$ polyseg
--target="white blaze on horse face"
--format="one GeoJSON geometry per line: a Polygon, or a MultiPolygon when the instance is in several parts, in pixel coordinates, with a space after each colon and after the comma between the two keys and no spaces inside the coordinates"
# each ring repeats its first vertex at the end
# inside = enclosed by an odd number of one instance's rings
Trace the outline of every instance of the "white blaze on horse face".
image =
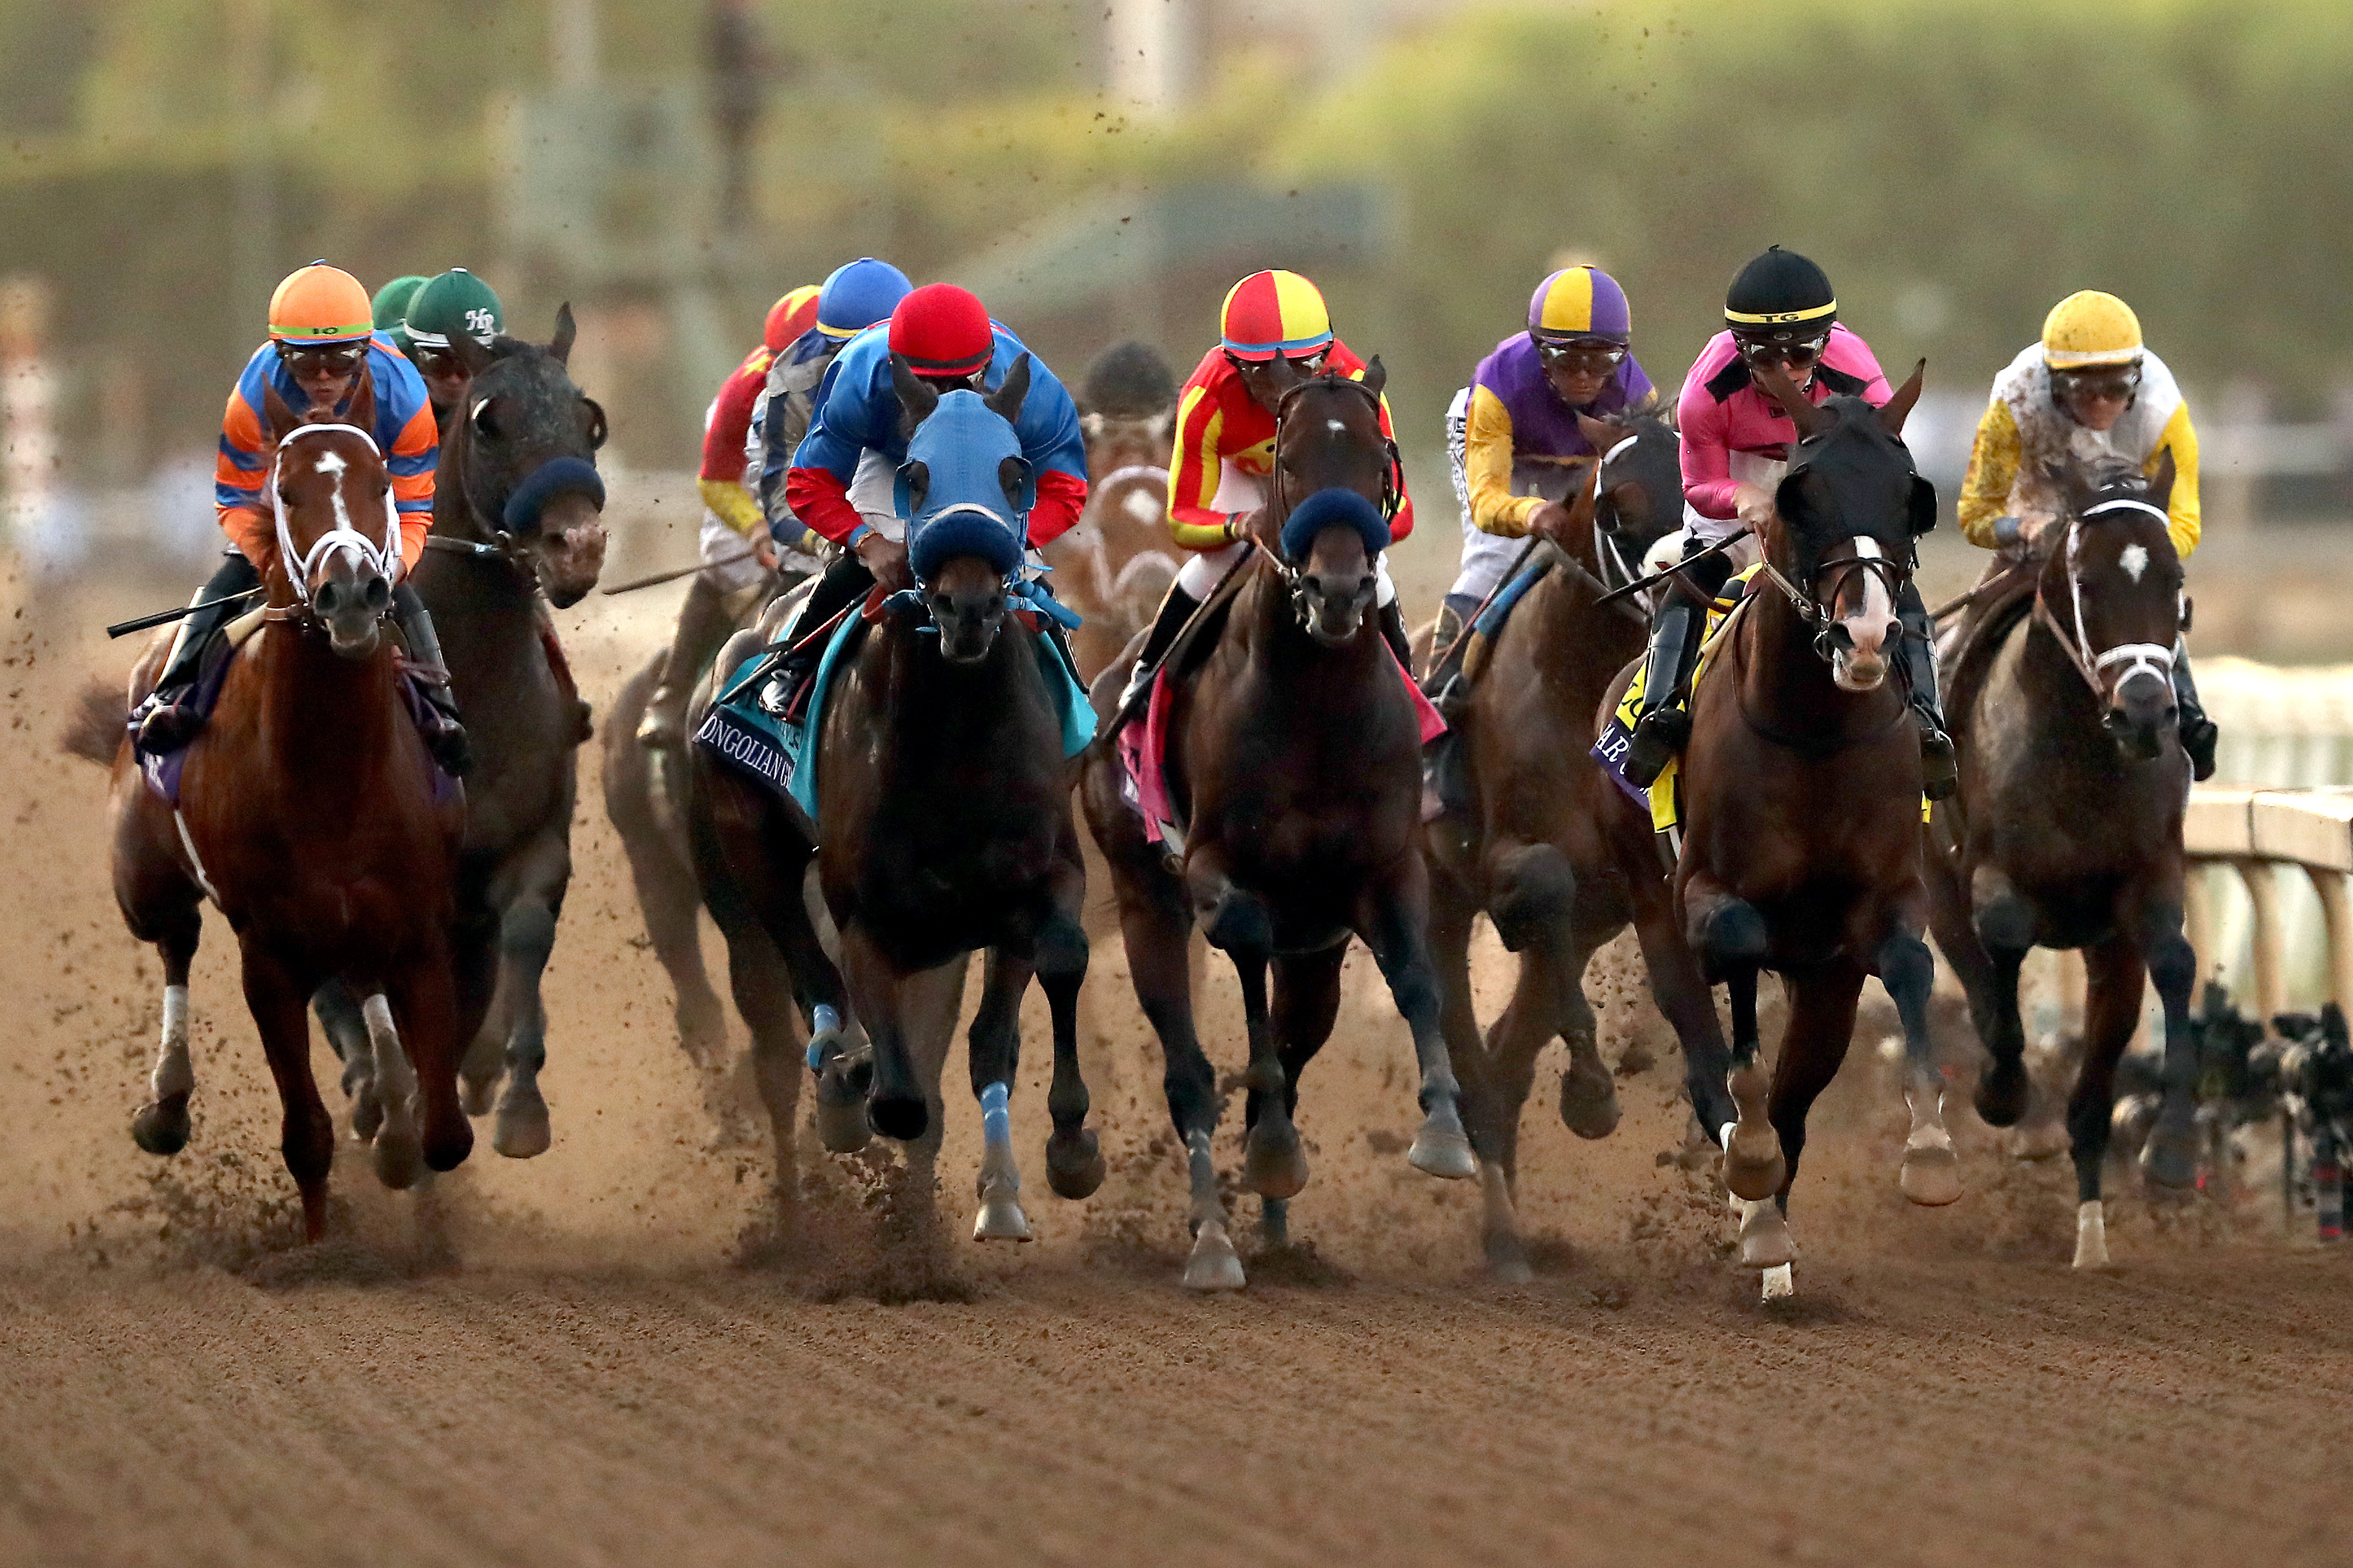
{"type": "Polygon", "coordinates": [[[2119,564],[2134,584],[2139,584],[2150,559],[2147,548],[2137,542],[2125,547],[2119,557],[2119,564]]]}
{"type": "MultiPolygon", "coordinates": [[[[1851,646],[1838,651],[1833,659],[1833,679],[1841,689],[1858,691],[1873,689],[1884,679],[1890,650],[1884,645],[1895,621],[1884,574],[1866,568],[1859,568],[1862,589],[1860,607],[1841,618],[1851,646]]],[[[1857,560],[1870,561],[1885,559],[1877,541],[1862,535],[1853,540],[1857,560]]]]}

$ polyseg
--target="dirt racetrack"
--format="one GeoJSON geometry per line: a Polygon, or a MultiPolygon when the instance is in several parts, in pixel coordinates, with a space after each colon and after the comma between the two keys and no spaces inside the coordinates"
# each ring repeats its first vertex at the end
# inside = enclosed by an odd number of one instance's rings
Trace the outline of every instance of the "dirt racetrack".
{"type": "MultiPolygon", "coordinates": [[[[963,1239],[978,1121],[953,1061],[938,1256],[876,1251],[873,1174],[802,1149],[800,1194],[779,1220],[764,1149],[716,1148],[592,784],[583,790],[575,880],[549,984],[553,1152],[528,1163],[478,1153],[420,1195],[385,1194],[357,1159],[339,1163],[337,1239],[294,1250],[274,1104],[217,921],[196,969],[196,1138],[171,1163],[139,1154],[126,1134],[158,1018],[158,967],[123,932],[108,894],[100,774],[50,750],[65,700],[85,672],[125,662],[86,628],[146,598],[13,595],[5,621],[7,900],[0,1000],[0,1562],[77,1563],[963,1563],[1683,1562],[2270,1563],[2353,1561],[2345,1414],[2353,1408],[2353,1258],[2288,1246],[2264,1205],[2154,1213],[2130,1194],[2111,1205],[2112,1276],[2071,1273],[2073,1184],[2063,1168],[2011,1165],[1964,1113],[1969,1195],[1948,1211],[1912,1211],[1894,1193],[1898,1110],[1862,1049],[1820,1113],[1795,1205],[1799,1300],[1768,1311],[1719,1252],[1725,1226],[1703,1179],[1660,1160],[1680,1136],[1679,1058],[1621,1079],[1625,1123],[1606,1142],[1578,1143],[1553,1116],[1549,1063],[1526,1116],[1523,1212],[1543,1241],[1535,1285],[1504,1289],[1477,1273],[1475,1190],[1408,1171],[1411,1073],[1404,1032],[1357,963],[1339,1032],[1306,1080],[1301,1117],[1316,1178],[1293,1208],[1298,1251],[1256,1261],[1247,1294],[1201,1300],[1178,1291],[1182,1176],[1114,938],[1098,942],[1086,1061],[1113,1175],[1087,1205],[1060,1204],[1042,1182],[1044,1020],[1033,1005],[1015,1120],[1037,1245],[986,1253],[963,1239]]],[[[650,644],[659,604],[569,631],[595,696],[650,644]]],[[[1658,1034],[1620,967],[1604,983],[1605,1055],[1658,1034]]],[[[1238,1011],[1222,979],[1208,1016],[1214,1053],[1238,1066],[1238,1011]]]]}

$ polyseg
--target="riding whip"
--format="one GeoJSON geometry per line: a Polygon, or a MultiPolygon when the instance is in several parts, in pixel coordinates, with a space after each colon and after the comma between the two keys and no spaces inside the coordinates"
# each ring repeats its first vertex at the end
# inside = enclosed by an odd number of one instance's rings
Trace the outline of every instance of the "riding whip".
{"type": "Polygon", "coordinates": [[[1677,575],[1694,562],[1725,552],[1744,538],[1751,536],[1753,530],[1743,529],[1704,549],[1683,558],[1673,565],[1653,574],[1635,580],[1610,592],[1596,602],[1596,607],[1614,602],[1677,575]]]}
{"type": "Polygon", "coordinates": [[[1470,616],[1464,618],[1455,638],[1428,665],[1430,671],[1443,668],[1472,634],[1476,623],[1507,585],[1518,576],[1544,540],[1541,536],[1531,535],[1508,569],[1497,581],[1470,616]]]}
{"type": "Polygon", "coordinates": [[[177,621],[202,609],[248,598],[268,592],[265,584],[196,605],[186,605],[142,616],[110,625],[105,629],[109,638],[119,638],[131,633],[177,621]]]}
{"type": "Polygon", "coordinates": [[[623,594],[669,583],[706,570],[727,566],[753,558],[756,552],[754,549],[748,547],[718,559],[665,571],[617,584],[604,587],[601,591],[606,595],[623,594]]]}

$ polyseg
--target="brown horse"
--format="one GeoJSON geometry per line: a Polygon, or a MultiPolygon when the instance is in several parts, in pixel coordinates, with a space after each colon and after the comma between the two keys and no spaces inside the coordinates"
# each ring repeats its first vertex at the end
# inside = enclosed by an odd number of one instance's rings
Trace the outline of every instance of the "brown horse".
{"type": "MultiPolygon", "coordinates": [[[[1329,1035],[1336,1016],[1342,962],[1352,932],[1372,950],[1413,1033],[1425,1118],[1409,1159],[1430,1174],[1466,1178],[1475,1169],[1440,1026],[1440,993],[1427,942],[1429,880],[1419,841],[1419,731],[1416,709],[1371,613],[1377,580],[1366,527],[1379,531],[1395,502],[1394,454],[1379,428],[1382,368],[1376,359],[1360,381],[1321,374],[1287,392],[1278,410],[1271,518],[1282,527],[1288,560],[1261,551],[1246,558],[1223,637],[1197,672],[1176,680],[1166,721],[1170,791],[1189,816],[1181,862],[1173,866],[1123,795],[1123,764],[1098,746],[1082,776],[1089,825],[1113,869],[1134,987],[1164,1048],[1166,1089],[1175,1127],[1187,1152],[1195,1243],[1183,1277],[1190,1289],[1236,1289],[1244,1284],[1210,1151],[1221,1098],[1194,1028],[1187,949],[1195,919],[1232,961],[1242,989],[1250,1035],[1245,1182],[1264,1199],[1267,1239],[1285,1240],[1285,1202],[1305,1184],[1307,1166],[1293,1120],[1301,1073],[1329,1035]]],[[[1098,715],[1110,718],[1129,671],[1115,664],[1093,686],[1098,715]]]]}
{"type": "MultiPolygon", "coordinates": [[[[133,1118],[133,1138],[153,1154],[175,1153],[190,1135],[187,974],[201,932],[200,901],[209,896],[238,933],[245,993],[284,1106],[282,1155],[301,1191],[307,1240],[324,1236],[334,1131],[311,1075],[306,1002],[324,981],[340,980],[360,999],[380,1121],[372,1136],[377,1175],[396,1189],[464,1161],[473,1140],[456,1087],[459,1020],[449,938],[464,797],[453,784],[441,788],[399,691],[396,651],[383,633],[400,542],[385,462],[369,436],[374,390],[364,381],[346,424],[300,424],[271,389],[264,410],[277,442],[263,491],[279,516],[279,550],[263,564],[268,603],[261,627],[227,669],[210,723],[185,752],[175,810],[150,789],[127,738],[114,753],[111,796],[116,898],[133,936],[156,945],[165,969],[163,1038],[151,1079],[153,1097],[133,1118]]],[[[133,679],[133,703],[154,671],[153,653],[133,679]]]]}
{"type": "Polygon", "coordinates": [[[1741,1207],[1740,1261],[1765,1269],[1767,1298],[1794,1290],[1786,1207],[1805,1139],[1806,1113],[1844,1058],[1864,977],[1877,973],[1903,1020],[1912,1126],[1903,1164],[1902,1190],[1917,1204],[1948,1204],[1960,1194],[1926,1023],[1934,963],[1926,942],[1921,827],[1922,762],[1915,720],[1892,674],[1900,630],[1893,605],[1912,569],[1914,535],[1934,521],[1935,492],[1917,474],[1899,434],[1921,385],[1918,369],[1882,410],[1850,395],[1812,405],[1776,368],[1758,377],[1794,420],[1799,436],[1765,540],[1761,573],[1692,696],[1694,731],[1683,763],[1683,827],[1672,887],[1683,935],[1710,980],[1728,984],[1734,1026],[1728,1088],[1737,1111],[1724,1137],[1726,1183],[1741,1207]],[[1757,977],[1767,967],[1783,973],[1791,1005],[1767,1100],[1757,1022],[1757,977]]]}
{"type": "MultiPolygon", "coordinates": [[[[1591,757],[1595,710],[1644,644],[1644,616],[1630,597],[1596,607],[1604,594],[1630,583],[1651,546],[1682,522],[1677,433],[1658,416],[1641,413],[1618,423],[1581,419],[1588,440],[1603,455],[1570,500],[1570,524],[1561,542],[1539,548],[1555,563],[1506,620],[1455,723],[1463,745],[1471,806],[1428,827],[1432,879],[1431,942],[1446,987],[1445,1032],[1465,1101],[1484,1192],[1482,1237],[1490,1269],[1504,1279],[1525,1280],[1530,1273],[1514,1212],[1518,1126],[1540,1051],[1556,1036],[1570,1052],[1559,1095],[1563,1121],[1584,1138],[1606,1136],[1619,1120],[1615,1087],[1596,1047],[1596,1019],[1581,985],[1591,954],[1635,918],[1637,906],[1609,835],[1619,811],[1616,788],[1591,757]],[[1473,920],[1483,911],[1519,963],[1514,996],[1482,1041],[1472,1005],[1468,956],[1473,920]]],[[[1724,1058],[1721,1033],[1705,987],[1672,936],[1667,900],[1652,899],[1643,937],[1657,1001],[1683,1040],[1692,1068],[1724,1058]]],[[[1659,881],[1646,823],[1632,848],[1641,881],[1659,881]]]]}
{"type": "Polygon", "coordinates": [[[1057,594],[1085,619],[1071,635],[1071,647],[1082,679],[1092,680],[1152,618],[1181,564],[1166,533],[1170,446],[1176,414],[1176,381],[1158,354],[1142,342],[1127,342],[1107,351],[1090,367],[1083,387],[1089,494],[1078,524],[1044,548],[1057,594]]]}
{"type": "Polygon", "coordinates": [[[2197,1047],[2189,1016],[2197,960],[2183,932],[2183,826],[2190,765],[2178,741],[2171,669],[2181,628],[2183,571],[2168,532],[2167,508],[2174,479],[2169,452],[2150,479],[2132,467],[2052,473],[2068,509],[2031,587],[1978,622],[1971,643],[1955,651],[1962,790],[1932,830],[1927,876],[1936,937],[1963,984],[1993,1068],[1978,1089],[1978,1110],[1990,1124],[2012,1125],[2026,1110],[2027,1086],[2017,993],[2021,964],[2032,945],[2087,949],[2085,1047],[2065,1117],[2080,1189],[2075,1267],[2107,1265],[2100,1177],[2110,1133],[2116,1066],[2137,1026],[2146,973],[2165,1007],[2162,1108],[2140,1155],[2143,1173],[2157,1186],[2186,1189],[2195,1181],[2197,1047]]]}

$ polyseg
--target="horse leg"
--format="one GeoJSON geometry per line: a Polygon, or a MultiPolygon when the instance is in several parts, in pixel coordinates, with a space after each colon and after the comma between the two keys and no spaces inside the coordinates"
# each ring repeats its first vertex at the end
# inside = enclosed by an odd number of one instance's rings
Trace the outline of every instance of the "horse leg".
{"type": "Polygon", "coordinates": [[[1980,1115],[1992,1127],[2013,1126],[2026,1111],[2030,1087],[2024,1065],[2024,1029],[2018,1005],[2019,977],[2025,957],[2034,943],[2038,924],[2033,908],[1996,868],[1980,867],[1972,879],[1969,919],[1965,922],[1947,920],[1937,924],[1939,940],[1962,983],[1979,1037],[1992,1058],[1992,1069],[1979,1084],[1974,1100],[1980,1115]]]}
{"type": "Polygon", "coordinates": [[[1018,1068],[1019,1003],[1033,973],[1030,963],[1001,945],[988,950],[983,997],[968,1035],[968,1063],[973,1090],[982,1110],[984,1152],[976,1188],[980,1205],[972,1232],[976,1241],[1035,1239],[1018,1200],[1020,1179],[1009,1131],[1009,1098],[1018,1068]]]}
{"type": "Polygon", "coordinates": [[[1957,1159],[1943,1118],[1943,1078],[1935,1061],[1926,1013],[1934,978],[1933,960],[1925,941],[1910,931],[1899,931],[1884,939],[1875,958],[1882,984],[1896,1005],[1905,1038],[1905,1095],[1911,1121],[1898,1183],[1906,1199],[1922,1206],[1943,1206],[1963,1195],[1957,1159]]]}
{"type": "Polygon", "coordinates": [[[1286,1081],[1271,1021],[1267,987],[1268,954],[1263,948],[1234,946],[1228,949],[1243,999],[1250,1057],[1245,1072],[1244,1185],[1265,1199],[1285,1201],[1303,1189],[1309,1175],[1308,1165],[1291,1113],[1286,1081]]]}
{"type": "Polygon", "coordinates": [[[490,1115],[495,1108],[497,1087],[505,1071],[505,1044],[510,1009],[499,1006],[499,912],[485,906],[470,907],[462,900],[449,933],[452,975],[459,1039],[468,1042],[459,1066],[460,1103],[470,1116],[490,1115]]]}
{"type": "MultiPolygon", "coordinates": [[[[461,1164],[471,1152],[475,1138],[458,1090],[458,1006],[450,958],[445,943],[436,937],[404,973],[396,973],[388,994],[392,1017],[398,1019],[398,1033],[392,1041],[413,1066],[421,1116],[422,1152],[426,1167],[442,1173],[461,1164]]],[[[379,1037],[371,1020],[371,1047],[378,1045],[379,1037]]]]}
{"type": "Polygon", "coordinates": [[[168,918],[158,921],[153,940],[164,962],[165,982],[160,1041],[150,1076],[150,1097],[132,1116],[132,1135],[138,1147],[153,1155],[177,1153],[187,1142],[191,1130],[189,1105],[195,1083],[189,1044],[189,971],[201,934],[201,914],[193,900],[168,918]]]}
{"type": "Polygon", "coordinates": [[[2115,1068],[2136,1030],[2142,1002],[2145,967],[2141,950],[2126,936],[2118,933],[2086,950],[2085,1050],[2066,1114],[2079,1195],[2075,1268],[2103,1269],[2110,1266],[2105,1235],[2102,1172],[2113,1124],[2115,1068]]]}
{"type": "Polygon", "coordinates": [[[895,987],[898,1028],[926,1115],[923,1130],[906,1142],[904,1178],[895,1212],[904,1236],[926,1247],[937,1246],[943,1236],[937,1211],[937,1156],[944,1142],[944,1114],[942,1088],[945,1060],[951,1048],[970,964],[969,955],[960,955],[945,964],[908,976],[895,987]]]}
{"type": "Polygon", "coordinates": [[[1773,1195],[1785,1189],[1789,1164],[1767,1113],[1770,1079],[1759,1058],[1760,1042],[1756,1009],[1757,980],[1770,946],[1763,917],[1702,871],[1692,876],[1684,890],[1685,944],[1699,961],[1702,973],[1727,984],[1734,1026],[1725,1086],[1736,1117],[1719,1129],[1727,1186],[1736,1197],[1751,1201],[1773,1195]]]}
{"type": "Polygon", "coordinates": [[[2189,1015],[2196,973],[2196,957],[2183,932],[2183,913],[2177,900],[2151,900],[2133,912],[2130,926],[2162,1006],[2165,1032],[2160,1109],[2139,1158],[2145,1180],[2161,1188],[2186,1189],[2195,1185],[2198,1142],[2195,1098],[2198,1048],[2189,1015]]]}
{"type": "Polygon", "coordinates": [[[556,925],[555,908],[537,892],[525,892],[506,907],[500,927],[501,991],[512,1010],[505,1050],[507,1081],[497,1105],[491,1146],[507,1158],[531,1158],[545,1152],[553,1142],[548,1110],[537,1081],[545,1060],[545,1016],[539,982],[553,947],[556,925]]]}
{"type": "Polygon", "coordinates": [[[317,988],[311,1004],[332,1048],[342,1064],[341,1085],[351,1105],[353,1136],[357,1142],[372,1142],[383,1120],[382,1105],[375,1090],[374,1052],[359,1003],[343,981],[332,978],[317,988]]]}
{"type": "Polygon", "coordinates": [[[1600,1138],[1613,1131],[1620,1117],[1614,1081],[1599,1055],[1592,1015],[1581,992],[1580,978],[1590,952],[1577,945],[1574,930],[1576,879],[1573,868],[1556,846],[1546,844],[1506,846],[1489,858],[1490,914],[1506,948],[1525,957],[1511,1012],[1519,1013],[1525,997],[1529,1010],[1515,1025],[1537,1030],[1536,1047],[1556,1033],[1569,1050],[1570,1062],[1561,1083],[1560,1111],[1565,1125],[1584,1139],[1600,1138]]]}
{"type": "Polygon", "coordinates": [[[1045,1150],[1050,1185],[1058,1195],[1070,1200],[1085,1199],[1099,1188],[1108,1171],[1096,1134],[1084,1124],[1092,1104],[1078,1057],[1079,999],[1090,960],[1090,944],[1079,917],[1083,899],[1083,868],[1073,835],[1062,875],[1057,878],[1055,904],[1033,944],[1036,971],[1050,1006],[1054,1056],[1048,1103],[1053,1129],[1045,1150]]]}
{"type": "Polygon", "coordinates": [[[681,1047],[697,1068],[713,1077],[724,1070],[726,1047],[725,1015],[703,965],[700,927],[702,898],[692,868],[681,859],[674,841],[662,833],[651,796],[662,759],[642,746],[628,758],[634,726],[617,714],[606,750],[608,769],[626,769],[630,776],[607,786],[608,813],[619,835],[651,947],[673,988],[673,1016],[681,1047]]]}
{"type": "Polygon", "coordinates": [[[370,994],[362,1005],[375,1066],[375,1077],[383,1110],[381,1124],[373,1141],[373,1162],[379,1181],[389,1189],[404,1190],[416,1183],[423,1170],[422,1143],[418,1115],[418,1078],[402,1046],[386,995],[380,992],[370,994]]]}
{"type": "Polygon", "coordinates": [[[242,943],[243,988],[282,1105],[281,1153],[301,1195],[306,1243],[321,1242],[326,1234],[328,1179],[332,1162],[334,1135],[332,1124],[311,1072],[307,1005],[308,993],[250,933],[242,943]]]}
{"type": "MultiPolygon", "coordinates": [[[[1430,945],[1441,984],[1440,1026],[1462,1093],[1463,1113],[1482,1179],[1482,1245],[1491,1273],[1508,1282],[1524,1282],[1531,1277],[1518,1237],[1512,1184],[1518,1116],[1525,1098],[1507,1103],[1495,1080],[1487,1046],[1478,1026],[1472,990],[1468,952],[1477,905],[1459,877],[1438,869],[1432,875],[1430,945]]],[[[1523,978],[1533,958],[1525,952],[1519,959],[1523,978]]]]}
{"type": "Polygon", "coordinates": [[[1860,966],[1838,963],[1799,972],[1789,977],[1789,1011],[1771,1086],[1770,1118],[1786,1155],[1787,1173],[1773,1200],[1742,1204],[1741,1263],[1764,1269],[1760,1290],[1767,1300],[1794,1296],[1794,1242],[1786,1226],[1788,1199],[1806,1139],[1806,1121],[1812,1103],[1833,1079],[1848,1049],[1863,977],[1860,966]]]}
{"type": "MultiPolygon", "coordinates": [[[[776,1192],[788,1195],[795,1192],[797,1117],[804,1055],[798,1021],[793,1005],[794,978],[776,945],[757,923],[733,921],[722,926],[727,950],[731,994],[751,1033],[753,1078],[768,1120],[774,1146],[776,1192]]],[[[858,1145],[867,1141],[862,1104],[857,1107],[858,1145]]]]}
{"type": "MultiPolygon", "coordinates": [[[[1727,1088],[1731,1064],[1710,987],[1676,923],[1669,885],[1651,874],[1630,879],[1635,929],[1654,1004],[1675,1032],[1684,1058],[1686,1091],[1695,1120],[1704,1134],[1722,1145],[1730,1137],[1739,1113],[1727,1088]]],[[[1725,1172],[1730,1191],[1740,1197],[1767,1197],[1778,1189],[1780,1174],[1778,1160],[1768,1160],[1761,1166],[1727,1160],[1725,1172]]]]}
{"type": "Polygon", "coordinates": [[[1413,1037],[1419,1079],[1418,1100],[1425,1116],[1408,1155],[1409,1163],[1426,1173],[1450,1180],[1474,1176],[1478,1168],[1460,1113],[1461,1089],[1452,1071],[1439,1023],[1441,999],[1427,942],[1429,893],[1427,863],[1417,851],[1406,857],[1398,874],[1371,889],[1358,916],[1357,931],[1372,951],[1413,1037]]]}
{"type": "Polygon", "coordinates": [[[842,971],[868,1034],[872,1051],[872,1084],[869,1100],[869,1118],[874,1130],[894,1140],[910,1142],[922,1137],[932,1123],[926,1094],[915,1073],[904,1031],[899,988],[901,979],[860,921],[854,920],[839,930],[842,971]]]}
{"type": "MultiPolygon", "coordinates": [[[[1306,1066],[1327,1040],[1336,1020],[1341,993],[1341,973],[1348,945],[1344,939],[1319,952],[1279,956],[1272,961],[1273,982],[1270,1025],[1283,1080],[1282,1099],[1286,1122],[1294,1129],[1299,1081],[1306,1066]]],[[[1287,1198],[1261,1194],[1261,1240],[1270,1249],[1288,1247],[1287,1198]]],[[[1305,1154],[1295,1143],[1299,1182],[1303,1184],[1306,1175],[1305,1154]]]]}

